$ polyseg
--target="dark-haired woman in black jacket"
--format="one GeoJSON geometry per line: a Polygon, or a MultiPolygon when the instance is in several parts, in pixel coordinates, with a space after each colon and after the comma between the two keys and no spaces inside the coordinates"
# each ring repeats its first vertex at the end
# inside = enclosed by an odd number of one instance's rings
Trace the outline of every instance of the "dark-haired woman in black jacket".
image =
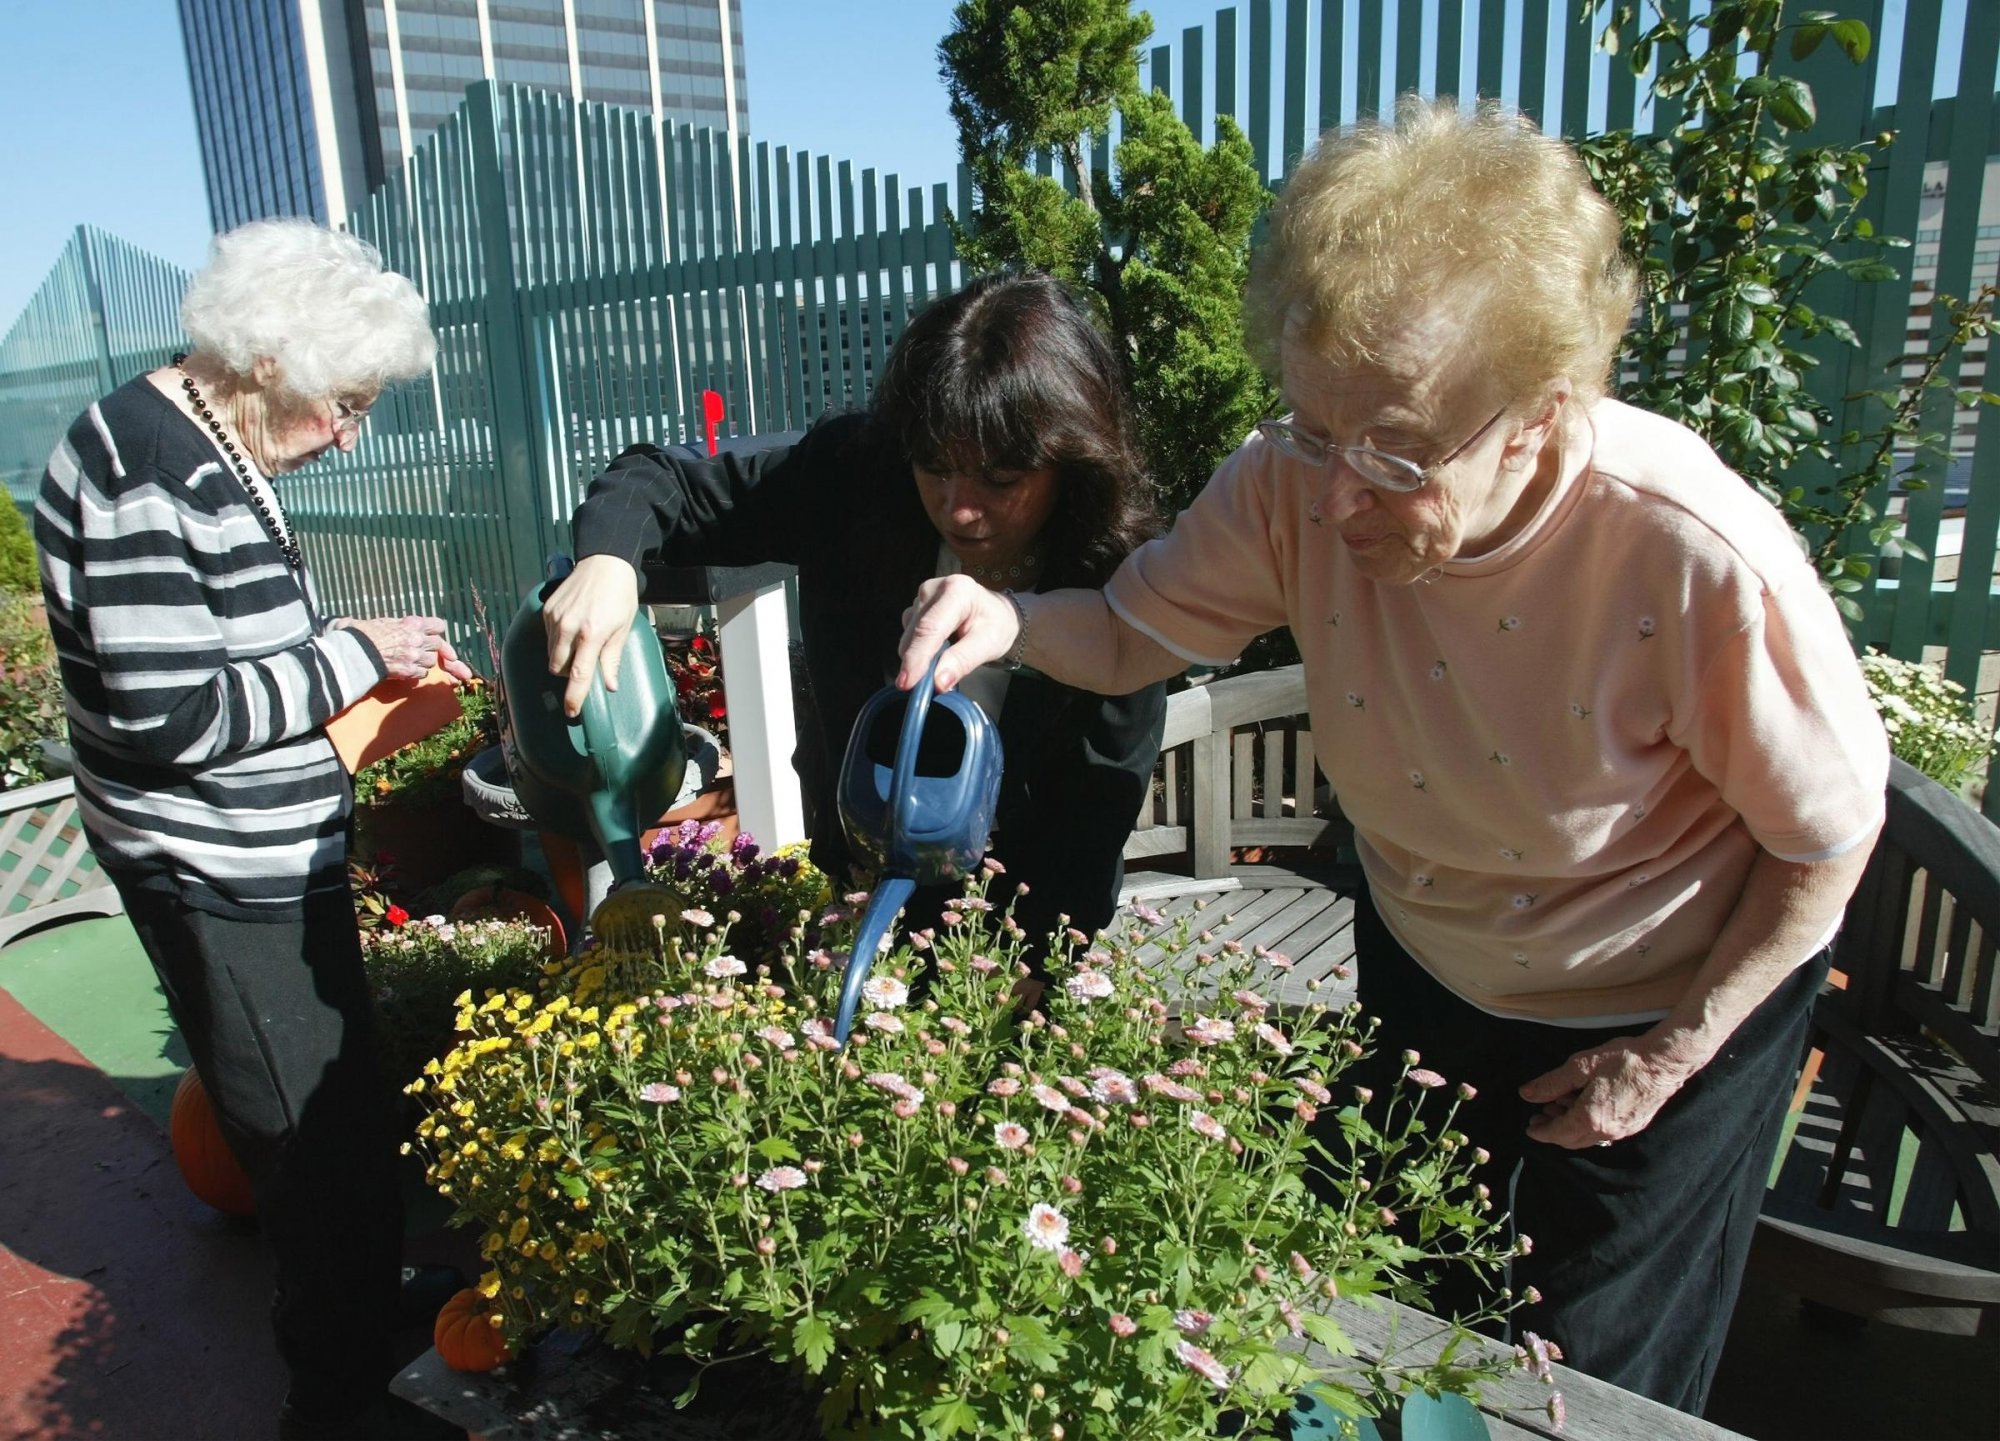
{"type": "MultiPolygon", "coordinates": [[[[1120,363],[1088,315],[1057,282],[1039,275],[994,275],[976,281],[922,311],[893,349],[870,410],[827,418],[792,445],[694,460],[642,445],[625,452],[593,483],[573,522],[578,568],[546,606],[552,671],[569,673],[568,701],[574,712],[601,657],[615,657],[636,611],[644,565],[737,565],[779,560],[798,567],[805,656],[815,707],[794,755],[809,809],[813,860],[840,884],[851,866],[834,799],[839,763],[859,708],[895,674],[904,611],[921,581],[962,570],[997,591],[1099,585],[1157,526],[1120,363]]],[[[1027,890],[1015,913],[1032,938],[1045,937],[1063,916],[1085,932],[1103,927],[1115,911],[1123,846],[1151,783],[1165,710],[1162,685],[1105,698],[997,666],[961,685],[999,722],[1006,762],[991,852],[1027,890]]],[[[927,924],[944,897],[920,893],[908,912],[913,925],[927,924]]]]}

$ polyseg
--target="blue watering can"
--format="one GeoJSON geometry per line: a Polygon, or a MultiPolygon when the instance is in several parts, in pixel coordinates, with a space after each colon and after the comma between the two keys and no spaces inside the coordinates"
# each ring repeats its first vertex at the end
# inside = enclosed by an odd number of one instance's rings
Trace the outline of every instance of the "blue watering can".
{"type": "Polygon", "coordinates": [[[834,1038],[844,1046],[883,934],[917,887],[962,879],[980,864],[995,815],[1002,768],[1002,748],[998,730],[976,703],[958,692],[935,693],[935,657],[924,677],[907,696],[890,685],[872,697],[857,716],[844,756],[838,790],[839,815],[852,850],[879,874],[844,972],[834,1038]],[[881,760],[880,735],[898,707],[904,708],[892,762],[881,760]]]}

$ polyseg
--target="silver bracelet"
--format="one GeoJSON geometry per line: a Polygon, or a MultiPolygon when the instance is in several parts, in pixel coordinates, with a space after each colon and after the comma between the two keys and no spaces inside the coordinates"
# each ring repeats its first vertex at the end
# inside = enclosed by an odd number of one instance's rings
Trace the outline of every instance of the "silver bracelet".
{"type": "Polygon", "coordinates": [[[999,663],[1011,673],[1023,668],[1028,625],[1026,613],[1021,600],[1012,589],[1005,589],[1001,593],[1013,608],[1017,619],[1017,635],[1013,644],[999,663]]]}

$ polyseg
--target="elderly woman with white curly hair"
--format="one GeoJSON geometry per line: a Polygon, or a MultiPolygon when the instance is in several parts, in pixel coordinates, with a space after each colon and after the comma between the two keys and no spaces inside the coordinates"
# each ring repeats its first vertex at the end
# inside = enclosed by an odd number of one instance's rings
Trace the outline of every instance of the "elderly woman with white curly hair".
{"type": "MultiPolygon", "coordinates": [[[[1373,1087],[1466,1082],[1458,1125],[1493,1153],[1486,1180],[1523,1235],[1510,1278],[1531,1325],[1587,1372],[1696,1412],[1712,1379],[1832,935],[1882,817],[1888,750],[1837,615],[1782,519],[1693,432],[1605,395],[1635,287],[1616,217],[1567,146],[1514,116],[1408,101],[1395,120],[1328,134],[1289,178],[1256,263],[1245,315],[1284,396],[1165,537],[1135,551],[1104,589],[1002,597],[949,577],[925,585],[905,641],[904,685],[945,640],[939,685],[1010,654],[1062,682],[1117,692],[1198,663],[1226,664],[1258,633],[1289,624],[1302,656],[1317,752],[1355,832],[1367,880],[1354,923],[1360,1001],[1382,1021],[1373,1087]]],[[[1432,1294],[1441,1309],[1476,1310],[1477,1298],[1432,1294]]]]}
{"type": "Polygon", "coordinates": [[[416,1412],[387,1397],[401,1240],[393,1110],[381,1076],[345,867],[352,784],[324,730],[329,719],[388,678],[422,676],[435,664],[468,679],[437,618],[329,620],[280,497],[282,478],[335,449],[347,451],[385,383],[426,372],[436,351],[424,300],[363,241],[304,222],[250,224],[215,240],[211,264],[191,281],[181,311],[193,351],[92,403],[59,444],[42,479],[35,520],[44,591],[64,682],[81,820],[95,854],[121,894],[231,1146],[248,1171],[278,1273],[273,1329],[292,1376],[280,1436],[426,1434],[416,1412]]]}

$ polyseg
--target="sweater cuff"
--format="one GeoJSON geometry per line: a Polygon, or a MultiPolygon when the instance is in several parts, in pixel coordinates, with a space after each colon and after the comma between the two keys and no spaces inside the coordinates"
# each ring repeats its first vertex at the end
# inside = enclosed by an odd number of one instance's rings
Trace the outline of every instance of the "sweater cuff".
{"type": "Polygon", "coordinates": [[[370,692],[388,676],[388,669],[378,649],[364,632],[354,626],[341,626],[329,630],[317,640],[322,652],[333,672],[337,693],[335,711],[343,710],[370,692]]]}

